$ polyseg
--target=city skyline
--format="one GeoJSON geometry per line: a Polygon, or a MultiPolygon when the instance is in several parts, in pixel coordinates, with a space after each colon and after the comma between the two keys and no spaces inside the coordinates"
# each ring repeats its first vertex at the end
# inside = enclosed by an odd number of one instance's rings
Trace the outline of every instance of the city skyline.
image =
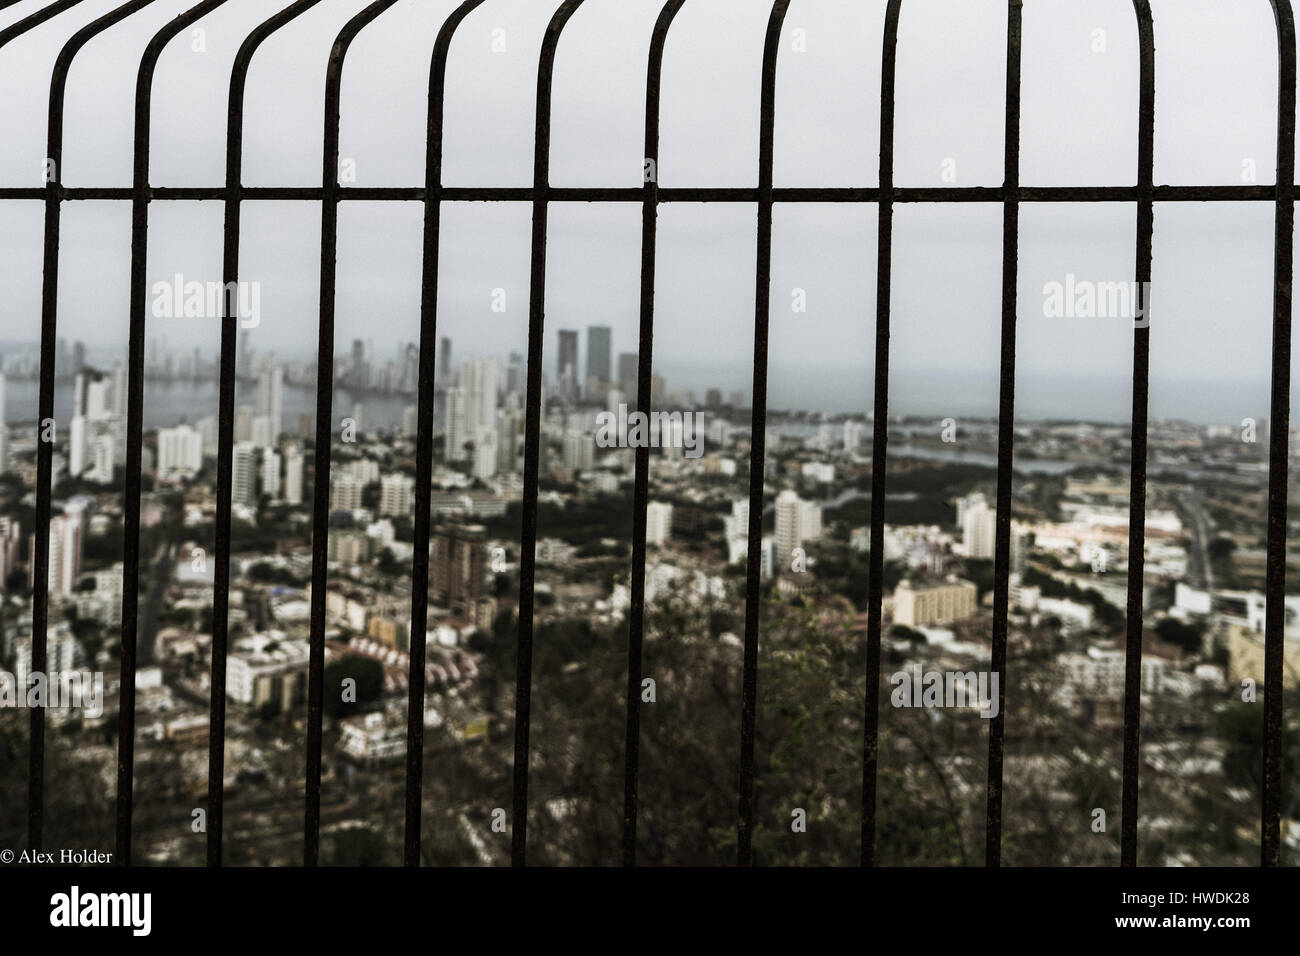
{"type": "MultiPolygon", "coordinates": [[[[1157,211],[1151,363],[1153,414],[1197,420],[1257,418],[1268,401],[1272,214],[1268,203],[1162,204],[1157,211]]],[[[903,204],[895,212],[891,388],[906,411],[978,415],[996,409],[1001,207],[903,204]],[[934,381],[965,376],[952,395],[933,396],[934,381]]],[[[1024,204],[1021,211],[1017,403],[1032,418],[1067,416],[1086,398],[1089,417],[1117,420],[1127,415],[1133,335],[1123,320],[1045,317],[1043,288],[1072,274],[1107,283],[1132,281],[1133,205],[1024,204]]],[[[850,209],[778,204],[774,218],[770,400],[777,407],[816,407],[844,395],[844,409],[870,407],[874,327],[875,207],[850,209]],[[795,289],[805,293],[807,312],[791,311],[795,289]]],[[[1137,57],[1130,4],[1109,0],[1087,6],[1031,4],[1025,15],[1021,183],[1132,183],[1135,153],[1137,57]]],[[[1264,6],[1235,12],[1200,2],[1194,18],[1158,17],[1162,61],[1155,143],[1156,182],[1268,182],[1273,174],[1274,27],[1264,6]],[[1214,31],[1215,56],[1202,54],[1197,30],[1214,31]]],[[[924,16],[904,11],[900,25],[895,180],[898,185],[995,184],[1001,181],[1004,4],[931,0],[924,16]],[[929,63],[940,52],[964,78],[956,98],[929,63]]],[[[837,2],[792,9],[779,66],[775,170],[777,185],[873,185],[876,177],[878,102],[855,91],[876,88],[881,3],[837,2]]],[[[748,389],[753,318],[754,208],[673,203],[660,208],[655,369],[689,388],[748,389]]],[[[663,185],[752,185],[758,146],[755,101],[764,15],[734,0],[684,6],[665,53],[660,180],[663,185]],[[703,39],[720,29],[734,40],[720,51],[703,39]]],[[[554,184],[637,185],[642,171],[643,53],[658,2],[583,5],[558,51],[551,167],[554,184]],[[584,116],[599,117],[603,148],[589,149],[584,116]],[[595,86],[580,81],[593,68],[609,78],[595,86]]],[[[536,51],[548,12],[535,4],[495,0],[495,14],[471,13],[452,48],[444,168],[446,183],[529,183],[536,51]],[[494,15],[513,24],[505,50],[493,52],[494,15]],[[486,111],[499,118],[489,130],[473,119],[486,111]]],[[[438,329],[469,352],[526,351],[530,210],[526,203],[444,204],[438,329]]],[[[637,203],[551,209],[544,352],[554,363],[555,328],[608,324],[621,344],[637,341],[640,223],[637,203]]],[[[394,50],[392,76],[347,75],[341,151],[355,161],[358,186],[422,182],[422,76],[430,43],[451,2],[391,11],[363,35],[394,50]]],[[[337,349],[364,332],[382,347],[418,338],[421,235],[418,203],[348,203],[340,211],[337,349]]],[[[210,21],[204,58],[172,48],[160,64],[151,177],[156,184],[221,182],[223,67],[254,11],[233,8],[210,21]],[[192,115],[184,141],[166,133],[181,104],[192,115]]],[[[252,184],[312,183],[319,170],[315,68],[339,12],[312,9],[267,48],[302,69],[266,94],[253,73],[245,140],[245,181],[252,184]]],[[[259,350],[285,353],[315,339],[319,216],[305,204],[249,202],[240,277],[262,284],[259,350]]],[[[70,204],[62,230],[62,269],[85,279],[60,291],[60,334],[96,343],[126,340],[129,210],[106,204],[70,204]]],[[[81,57],[101,82],[69,84],[67,183],[128,183],[131,72],[115,68],[112,53],[149,36],[162,9],[131,18],[81,57]]],[[[210,206],[153,203],[147,281],[219,276],[220,218],[210,206]]],[[[0,337],[38,325],[41,209],[37,203],[16,205],[0,246],[12,268],[0,279],[8,317],[0,337]]],[[[13,103],[10,147],[0,159],[0,184],[28,185],[44,154],[42,107],[13,103]]],[[[216,353],[217,322],[148,316],[148,326],[216,353]]],[[[54,40],[39,30],[24,41],[38,57],[54,40]]]]}

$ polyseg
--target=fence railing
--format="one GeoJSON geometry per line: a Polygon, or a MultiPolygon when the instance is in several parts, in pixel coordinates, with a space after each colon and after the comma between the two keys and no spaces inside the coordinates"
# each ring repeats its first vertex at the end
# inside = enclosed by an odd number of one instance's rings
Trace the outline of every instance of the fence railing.
{"type": "MultiPolygon", "coordinates": [[[[43,187],[0,187],[0,199],[44,200],[45,218],[38,421],[53,420],[59,272],[59,232],[63,203],[95,199],[132,202],[121,691],[118,728],[116,862],[131,863],[138,576],[149,203],[169,200],[213,200],[225,203],[223,281],[228,291],[238,283],[241,201],[288,200],[321,203],[319,326],[309,670],[304,865],[316,865],[319,855],[324,666],[337,210],[342,201],[421,201],[425,205],[405,802],[405,865],[419,865],[441,201],[530,201],[532,206],[511,858],[523,865],[526,844],[547,222],[551,202],[641,202],[642,221],[637,407],[647,412],[651,393],[657,208],[661,203],[743,203],[757,205],[757,240],[747,574],[737,824],[740,866],[751,863],[772,221],[774,203],[875,203],[879,209],[861,863],[874,862],[889,372],[892,215],[896,203],[1000,203],[1004,211],[992,669],[999,676],[996,716],[989,722],[986,864],[999,864],[1001,836],[1016,341],[1016,295],[1019,209],[1022,203],[1135,202],[1137,218],[1135,280],[1144,297],[1150,280],[1154,207],[1157,202],[1274,202],[1273,366],[1269,450],[1261,864],[1278,865],[1280,822],[1285,569],[1294,199],[1296,50],[1292,9],[1288,0],[1271,0],[1278,37],[1277,181],[1274,185],[1157,186],[1153,181],[1154,32],[1148,0],[1133,0],[1140,49],[1136,186],[1022,186],[1019,179],[1021,0],[1007,0],[1005,171],[1002,187],[895,187],[893,166],[895,55],[902,0],[887,0],[881,62],[879,187],[777,188],[773,183],[774,116],[779,38],[791,0],[774,0],[762,50],[759,178],[757,188],[660,187],[653,176],[641,188],[553,188],[548,180],[553,63],[562,31],[584,0],[562,0],[545,31],[537,76],[535,149],[532,187],[445,187],[441,180],[446,57],[460,23],[484,1],[464,0],[438,31],[430,66],[425,181],[420,187],[356,187],[339,184],[339,90],[349,44],[397,0],[376,0],[353,16],[336,36],[325,80],[323,173],[320,187],[249,187],[241,183],[244,88],[253,56],[264,41],[322,0],[296,0],[259,25],[240,46],[229,85],[225,186],[157,187],[149,182],[151,86],[159,56],[172,38],[226,3],[205,0],[163,26],[148,43],[137,73],[132,184],[129,188],[65,187],[61,182],[67,76],[76,55],[91,40],[151,5],[155,0],[131,0],[84,25],[61,47],[50,81],[47,155],[53,172],[43,187]]],[[[237,307],[228,296],[222,307],[206,860],[221,865],[237,307]]],[[[1125,692],[1124,695],[1121,865],[1137,864],[1149,327],[1134,328],[1125,692]]],[[[635,449],[633,553],[628,637],[623,863],[636,863],[649,448],[635,449]]],[[[53,440],[38,440],[34,567],[32,670],[44,672],[46,661],[53,440]]],[[[668,31],[686,0],[667,0],[652,30],[646,85],[645,157],[657,167],[661,76],[668,31]]],[[[27,842],[40,848],[45,827],[45,711],[31,708],[27,842]]],[[[15,38],[79,5],[80,0],[58,0],[0,31],[0,51],[15,38]]]]}

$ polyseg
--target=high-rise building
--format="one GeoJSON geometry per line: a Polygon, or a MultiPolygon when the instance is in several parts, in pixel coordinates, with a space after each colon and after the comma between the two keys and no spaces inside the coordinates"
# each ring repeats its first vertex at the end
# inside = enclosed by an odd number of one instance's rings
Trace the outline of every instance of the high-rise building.
{"type": "Polygon", "coordinates": [[[114,476],[116,443],[112,433],[105,432],[96,436],[93,443],[92,466],[88,476],[89,480],[103,484],[112,483],[114,476]]]}
{"type": "Polygon", "coordinates": [[[558,393],[563,400],[570,401],[576,398],[579,371],[578,360],[578,332],[574,330],[559,329],[558,334],[557,383],[558,393]]]}
{"type": "Polygon", "coordinates": [[[460,387],[447,388],[446,395],[444,429],[444,458],[448,461],[462,461],[466,455],[465,445],[469,440],[469,433],[466,415],[466,391],[460,387]]]}
{"type": "Polygon", "coordinates": [[[407,517],[411,512],[413,501],[414,479],[408,475],[392,472],[381,479],[381,488],[379,512],[381,516],[407,517]]]}
{"type": "Polygon", "coordinates": [[[979,559],[993,559],[995,549],[996,511],[988,507],[982,495],[978,502],[965,508],[963,516],[963,543],[968,557],[979,559]]]}
{"type": "Polygon", "coordinates": [[[252,426],[253,410],[251,406],[241,405],[236,410],[233,431],[233,441],[237,443],[252,441],[252,426]]]}
{"type": "Polygon", "coordinates": [[[671,532],[673,509],[673,505],[665,502],[652,501],[647,503],[646,520],[646,542],[661,546],[669,539],[671,532]]]}
{"type": "Polygon", "coordinates": [[[516,469],[516,460],[521,447],[519,429],[521,418],[514,408],[503,408],[498,411],[497,442],[497,473],[513,473],[516,469]]]}
{"type": "Polygon", "coordinates": [[[366,389],[370,383],[370,372],[369,365],[366,359],[366,347],[364,341],[360,339],[354,339],[351,349],[351,363],[349,373],[349,380],[352,387],[358,389],[366,389]]]}
{"type": "Polygon", "coordinates": [[[259,375],[257,398],[256,415],[269,421],[269,438],[263,445],[273,445],[283,430],[283,368],[274,362],[273,357],[268,357],[259,375]]]}
{"type": "Polygon", "coordinates": [[[1033,537],[1033,532],[1023,525],[1013,524],[1011,531],[1009,553],[1011,574],[1020,574],[1024,572],[1031,549],[1033,537]]]}
{"type": "Polygon", "coordinates": [[[19,521],[6,516],[0,516],[0,593],[6,593],[6,581],[18,566],[19,546],[21,530],[19,521]]]}
{"type": "Polygon", "coordinates": [[[72,416],[69,426],[69,474],[74,477],[80,476],[88,468],[88,458],[94,454],[94,439],[101,429],[97,423],[105,422],[111,418],[110,393],[110,383],[97,371],[88,367],[78,369],[75,378],[72,416]]]}
{"type": "Polygon", "coordinates": [[[234,444],[232,458],[232,503],[252,508],[258,504],[257,471],[257,448],[251,441],[241,441],[234,444]]]}
{"type": "Polygon", "coordinates": [[[865,437],[867,427],[862,423],[849,419],[844,422],[843,429],[843,448],[846,453],[853,454],[858,451],[865,437]]]}
{"type": "Polygon", "coordinates": [[[202,436],[197,430],[184,424],[171,428],[161,428],[158,432],[158,461],[157,468],[159,477],[175,477],[190,478],[202,468],[202,436]]]}
{"type": "Polygon", "coordinates": [[[195,423],[195,427],[200,435],[202,450],[203,455],[215,457],[219,450],[219,423],[216,416],[206,416],[195,423]]]}
{"type": "Polygon", "coordinates": [[[111,417],[113,413],[112,402],[112,384],[110,380],[96,372],[86,369],[82,374],[87,376],[85,391],[85,404],[84,413],[89,421],[101,421],[111,417]]]}
{"type": "Polygon", "coordinates": [[[293,445],[285,452],[284,499],[287,503],[295,505],[302,505],[304,497],[304,456],[302,450],[299,446],[293,445]]]}
{"type": "Polygon", "coordinates": [[[512,351],[509,356],[507,370],[505,391],[509,394],[523,394],[526,388],[526,372],[523,358],[520,353],[512,351]]]}
{"type": "Polygon", "coordinates": [[[778,495],[776,501],[775,556],[777,570],[783,570],[790,566],[794,549],[803,547],[807,541],[818,539],[821,534],[821,508],[814,502],[802,500],[793,490],[785,490],[778,495]]]}
{"type": "Polygon", "coordinates": [[[439,345],[437,378],[440,387],[445,388],[451,385],[450,379],[452,371],[452,347],[450,337],[441,337],[439,345]]]}
{"type": "Polygon", "coordinates": [[[638,380],[638,354],[633,352],[618,353],[618,384],[630,406],[635,406],[638,380]]]}
{"type": "Polygon", "coordinates": [[[358,458],[348,464],[347,471],[362,489],[367,485],[380,482],[380,467],[378,461],[370,458],[358,458]]]}
{"type": "Polygon", "coordinates": [[[433,537],[430,573],[430,593],[434,601],[454,610],[462,611],[486,595],[486,530],[480,525],[456,526],[433,537]]]}
{"type": "Polygon", "coordinates": [[[415,391],[419,384],[419,347],[413,343],[407,343],[400,351],[403,362],[401,384],[404,390],[415,391]]]}
{"type": "Polygon", "coordinates": [[[599,398],[612,382],[611,371],[611,329],[607,326],[589,326],[588,331],[586,374],[587,398],[599,398]]]}
{"type": "Polygon", "coordinates": [[[87,424],[85,416],[81,414],[74,414],[70,422],[68,467],[69,473],[72,477],[78,477],[85,469],[85,464],[87,445],[87,424]]]}
{"type": "Polygon", "coordinates": [[[402,419],[402,435],[409,437],[418,437],[418,405],[409,405],[404,407],[402,419]]]}
{"type": "Polygon", "coordinates": [[[474,477],[485,480],[496,474],[498,460],[497,437],[495,425],[491,427],[479,427],[475,437],[471,471],[474,477]]]}
{"type": "Polygon", "coordinates": [[[251,420],[250,436],[249,440],[260,448],[269,448],[275,444],[275,438],[271,418],[264,415],[254,415],[251,420]]]}
{"type": "Polygon", "coordinates": [[[120,363],[116,363],[112,373],[112,408],[114,416],[124,422],[127,416],[128,382],[128,375],[126,367],[120,363]]]}
{"type": "MultiPolygon", "coordinates": [[[[49,529],[48,568],[48,593],[52,596],[67,596],[72,594],[80,576],[83,539],[82,514],[81,510],[67,510],[64,514],[51,517],[49,529]]],[[[29,554],[34,556],[36,552],[36,537],[34,532],[30,538],[29,554]]],[[[33,556],[29,570],[29,582],[34,583],[35,561],[33,556]]]]}
{"type": "Polygon", "coordinates": [[[461,365],[459,386],[465,394],[465,426],[468,433],[474,435],[480,427],[495,428],[496,420],[498,370],[495,358],[467,359],[461,365]]]}
{"type": "Polygon", "coordinates": [[[272,448],[267,447],[262,450],[261,481],[261,488],[263,493],[273,499],[279,499],[281,490],[280,454],[272,448]]]}

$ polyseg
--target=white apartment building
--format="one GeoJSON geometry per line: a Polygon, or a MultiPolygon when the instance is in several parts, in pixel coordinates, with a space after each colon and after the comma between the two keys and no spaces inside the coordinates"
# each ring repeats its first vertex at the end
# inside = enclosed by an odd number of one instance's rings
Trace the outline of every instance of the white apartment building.
{"type": "Polygon", "coordinates": [[[652,501],[647,504],[646,521],[646,543],[662,546],[670,539],[671,533],[673,506],[668,503],[652,501]]]}

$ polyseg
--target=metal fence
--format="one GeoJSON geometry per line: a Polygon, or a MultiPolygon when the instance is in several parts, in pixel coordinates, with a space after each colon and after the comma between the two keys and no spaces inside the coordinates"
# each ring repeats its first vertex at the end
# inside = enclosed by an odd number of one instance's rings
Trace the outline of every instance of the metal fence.
{"type": "MultiPolygon", "coordinates": [[[[881,70],[878,188],[776,188],[773,183],[774,110],[779,37],[791,0],[774,0],[762,51],[759,176],[757,188],[661,188],[652,177],[639,188],[553,188],[549,182],[551,87],[557,42],[582,0],[564,0],[551,18],[540,47],[532,187],[445,187],[441,180],[445,64],[457,28],[484,0],[466,0],[453,11],[436,35],[429,80],[426,173],[422,186],[368,188],[341,185],[338,178],[341,75],[350,43],[397,0],[374,0],[346,23],[332,46],[326,78],[322,181],[319,187],[245,187],[240,181],[245,83],[253,55],[270,36],[322,1],[296,0],[254,29],[236,53],[230,86],[224,187],[172,188],[149,183],[150,105],[155,65],[168,42],[226,1],[204,0],[157,31],[140,61],[134,110],[134,180],[129,188],[63,187],[60,178],[68,71],[76,55],[92,39],[149,6],[154,0],[131,0],[81,27],[62,48],[51,75],[47,154],[54,172],[44,187],[0,187],[0,199],[44,200],[45,215],[38,417],[42,424],[54,418],[59,232],[63,203],[95,199],[129,201],[132,209],[120,718],[118,729],[116,862],[131,863],[148,205],[159,200],[211,200],[225,203],[223,281],[229,291],[239,279],[240,202],[271,199],[321,203],[320,289],[304,839],[304,865],[318,863],[337,213],[341,201],[421,201],[424,205],[411,635],[424,634],[429,584],[430,497],[441,201],[528,201],[533,203],[511,853],[516,866],[525,861],[548,205],[554,202],[641,202],[642,216],[638,408],[648,411],[653,347],[657,208],[661,203],[741,203],[757,206],[751,465],[737,834],[740,866],[751,863],[772,218],[775,203],[877,203],[878,235],[868,634],[861,808],[861,863],[871,865],[875,852],[893,210],[896,203],[1000,203],[1004,213],[992,668],[1000,678],[997,714],[989,724],[986,865],[998,866],[1001,837],[1020,203],[1132,202],[1137,207],[1136,287],[1145,296],[1151,274],[1154,203],[1269,201],[1275,204],[1273,370],[1269,448],[1263,795],[1261,804],[1261,865],[1278,865],[1280,852],[1283,622],[1294,224],[1296,44],[1289,0],[1273,0],[1279,60],[1276,185],[1157,186],[1153,183],[1154,41],[1149,0],[1133,0],[1140,46],[1136,186],[1020,186],[1021,0],[1008,0],[1004,183],[999,187],[896,187],[893,182],[895,54],[902,0],[887,0],[881,70]]],[[[215,591],[211,661],[207,863],[221,865],[237,307],[227,292],[221,329],[215,591]]],[[[1134,328],[1121,863],[1133,867],[1137,858],[1149,327],[1134,328]]],[[[622,861],[635,864],[649,448],[636,448],[622,861]]],[[[410,648],[404,864],[419,865],[422,776],[425,642],[413,639],[410,648]]],[[[38,440],[32,670],[45,671],[53,438],[38,440]]],[[[657,167],[660,87],[666,35],[686,0],[667,0],[652,31],[646,84],[645,157],[657,167]]],[[[45,820],[45,720],[42,708],[31,708],[27,841],[40,848],[45,820]]],[[[0,47],[67,10],[81,0],[58,0],[0,32],[0,47]]]]}

